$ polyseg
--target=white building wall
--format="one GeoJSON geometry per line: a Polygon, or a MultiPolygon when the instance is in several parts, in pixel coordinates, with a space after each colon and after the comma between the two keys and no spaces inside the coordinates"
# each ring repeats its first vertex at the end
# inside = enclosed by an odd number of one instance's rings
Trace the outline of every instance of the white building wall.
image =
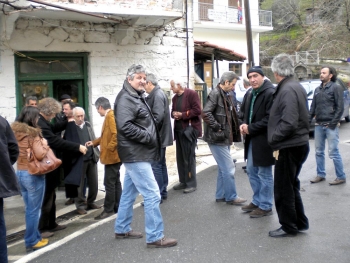
{"type": "MultiPolygon", "coordinates": [[[[15,120],[16,110],[14,51],[63,52],[85,52],[89,53],[88,64],[88,83],[89,105],[93,104],[98,97],[103,96],[107,97],[113,106],[115,98],[122,86],[129,66],[135,63],[144,65],[146,69],[158,76],[160,87],[165,88],[170,88],[169,81],[175,77],[187,80],[187,65],[186,38],[181,22],[179,28],[169,25],[162,29],[133,29],[105,23],[101,24],[95,24],[87,22],[62,21],[56,20],[43,22],[38,19],[19,19],[9,40],[3,40],[1,53],[0,91],[4,100],[0,107],[0,113],[11,122],[15,120]]],[[[100,133],[101,125],[103,121],[93,106],[90,106],[90,115],[97,137],[100,133]]],[[[193,56],[189,63],[193,68],[193,56]]]]}

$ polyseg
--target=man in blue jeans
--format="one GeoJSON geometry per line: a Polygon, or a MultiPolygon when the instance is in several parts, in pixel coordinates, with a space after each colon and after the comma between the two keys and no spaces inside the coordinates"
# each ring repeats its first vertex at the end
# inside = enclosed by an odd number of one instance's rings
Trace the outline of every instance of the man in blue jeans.
{"type": "Polygon", "coordinates": [[[13,132],[10,126],[6,120],[0,115],[0,132],[3,136],[0,136],[0,161],[1,159],[0,168],[0,263],[7,263],[8,261],[7,251],[6,234],[6,228],[4,216],[3,203],[4,205],[3,199],[9,197],[20,194],[17,181],[15,172],[12,166],[17,160],[19,154],[19,150],[17,142],[13,132]]]}
{"type": "Polygon", "coordinates": [[[339,142],[339,123],[344,109],[343,94],[343,90],[339,85],[335,83],[337,75],[336,70],[330,66],[326,66],[321,69],[320,75],[321,85],[315,89],[314,95],[309,115],[309,121],[311,122],[314,117],[316,118],[315,130],[314,134],[316,154],[317,176],[309,182],[313,183],[317,183],[325,180],[326,175],[325,166],[325,141],[328,140],[328,150],[329,158],[333,160],[336,176],[335,180],[329,183],[331,185],[338,185],[346,182],[346,176],[344,172],[342,158],[339,152],[338,144],[339,142]]]}
{"type": "Polygon", "coordinates": [[[149,107],[144,98],[144,88],[146,81],[146,76],[144,67],[140,65],[132,65],[128,70],[122,89],[117,96],[115,102],[114,111],[116,118],[118,143],[117,148],[119,156],[125,167],[125,175],[123,188],[117,218],[115,222],[115,236],[117,239],[132,238],[143,238],[142,233],[133,231],[130,226],[132,222],[133,210],[133,205],[139,192],[144,197],[144,203],[146,240],[147,248],[163,248],[177,245],[177,240],[169,238],[165,238],[163,233],[164,229],[163,221],[159,206],[161,198],[158,186],[153,174],[151,163],[159,160],[160,150],[160,139],[155,120],[149,107]]]}
{"type": "Polygon", "coordinates": [[[268,144],[267,135],[267,127],[270,109],[273,101],[273,94],[275,90],[273,85],[269,80],[265,80],[263,71],[260,66],[254,66],[248,70],[247,75],[253,89],[248,90],[243,99],[240,116],[243,123],[240,127],[241,133],[245,136],[244,147],[244,157],[247,161],[247,173],[253,192],[252,202],[248,205],[242,207],[242,211],[249,212],[250,218],[258,218],[272,214],[273,190],[273,185],[272,166],[275,162],[272,149],[268,144]]]}
{"type": "Polygon", "coordinates": [[[229,93],[239,78],[234,72],[225,72],[221,77],[219,83],[210,93],[206,104],[202,112],[203,119],[206,124],[203,139],[207,142],[211,152],[218,165],[218,170],[216,196],[216,202],[225,202],[229,205],[240,205],[247,201],[247,200],[240,197],[237,194],[234,175],[235,173],[235,166],[230,153],[230,147],[233,142],[241,141],[241,137],[239,129],[237,114],[229,93]]]}
{"type": "Polygon", "coordinates": [[[146,77],[146,81],[145,90],[149,94],[146,99],[154,117],[160,134],[161,146],[160,160],[152,163],[152,167],[155,178],[159,187],[161,198],[161,202],[167,199],[168,174],[167,170],[166,161],[165,154],[166,156],[166,147],[173,145],[172,129],[169,108],[168,99],[163,90],[158,86],[158,82],[156,76],[151,73],[147,73],[146,77]]]}

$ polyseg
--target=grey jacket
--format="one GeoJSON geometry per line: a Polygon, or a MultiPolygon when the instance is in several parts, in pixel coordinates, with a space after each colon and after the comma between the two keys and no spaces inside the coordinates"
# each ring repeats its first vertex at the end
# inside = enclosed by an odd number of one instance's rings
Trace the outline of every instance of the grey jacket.
{"type": "Polygon", "coordinates": [[[309,122],[311,123],[312,119],[316,116],[316,123],[321,125],[326,124],[330,129],[335,129],[341,118],[344,109],[343,92],[342,88],[339,85],[332,81],[329,81],[323,88],[322,84],[316,88],[314,94],[309,115],[309,122]]]}
{"type": "Polygon", "coordinates": [[[149,106],[150,107],[159,131],[161,143],[161,147],[164,148],[173,144],[172,128],[171,123],[169,106],[168,99],[162,89],[157,85],[148,96],[146,100],[149,106]]]}

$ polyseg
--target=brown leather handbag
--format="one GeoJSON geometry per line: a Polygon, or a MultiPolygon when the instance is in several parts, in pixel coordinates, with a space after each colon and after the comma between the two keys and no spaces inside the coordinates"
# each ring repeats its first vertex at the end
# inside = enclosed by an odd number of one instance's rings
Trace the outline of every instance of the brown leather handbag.
{"type": "Polygon", "coordinates": [[[32,175],[43,175],[48,173],[58,168],[62,164],[61,160],[57,158],[52,150],[47,144],[45,139],[38,136],[33,139],[33,141],[31,145],[28,140],[27,156],[28,162],[28,173],[32,175]]]}

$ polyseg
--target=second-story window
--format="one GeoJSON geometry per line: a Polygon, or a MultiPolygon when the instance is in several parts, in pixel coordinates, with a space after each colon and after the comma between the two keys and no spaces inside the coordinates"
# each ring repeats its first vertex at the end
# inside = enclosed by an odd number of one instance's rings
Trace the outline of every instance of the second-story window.
{"type": "Polygon", "coordinates": [[[242,63],[229,63],[229,71],[233,71],[234,72],[239,76],[243,75],[242,74],[242,63]]]}

